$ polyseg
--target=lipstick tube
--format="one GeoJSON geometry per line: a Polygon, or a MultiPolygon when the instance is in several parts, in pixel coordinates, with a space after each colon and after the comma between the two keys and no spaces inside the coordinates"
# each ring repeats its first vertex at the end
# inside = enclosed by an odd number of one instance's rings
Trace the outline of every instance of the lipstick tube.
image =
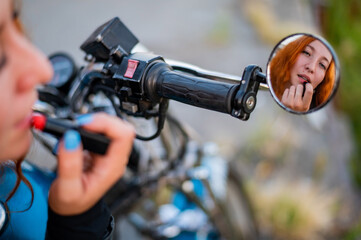
{"type": "Polygon", "coordinates": [[[89,151],[97,154],[104,155],[106,152],[109,145],[110,141],[105,135],[91,132],[88,131],[69,121],[55,118],[49,118],[41,114],[34,113],[32,117],[32,124],[33,128],[50,134],[58,138],[62,137],[66,131],[72,129],[78,131],[81,137],[83,148],[89,151]]]}

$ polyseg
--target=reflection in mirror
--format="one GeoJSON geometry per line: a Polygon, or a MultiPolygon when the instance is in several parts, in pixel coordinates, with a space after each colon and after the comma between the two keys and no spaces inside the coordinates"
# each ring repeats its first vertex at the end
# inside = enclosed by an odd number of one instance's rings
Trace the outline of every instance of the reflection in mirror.
{"type": "Polygon", "coordinates": [[[314,111],[324,106],[331,98],[337,89],[339,78],[338,62],[337,57],[330,45],[324,39],[307,34],[296,34],[283,39],[274,49],[270,57],[267,68],[267,81],[271,91],[272,95],[281,106],[287,110],[294,113],[306,113],[314,111]]]}

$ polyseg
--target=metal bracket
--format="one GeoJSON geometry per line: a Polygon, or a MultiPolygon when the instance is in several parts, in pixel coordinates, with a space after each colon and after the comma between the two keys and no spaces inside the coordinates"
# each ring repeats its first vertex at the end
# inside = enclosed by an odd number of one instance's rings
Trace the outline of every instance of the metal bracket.
{"type": "Polygon", "coordinates": [[[231,115],[244,121],[248,120],[251,113],[254,109],[256,105],[257,101],[257,93],[260,85],[264,80],[265,76],[262,74],[262,70],[259,66],[255,65],[250,65],[245,68],[243,73],[239,88],[234,99],[233,103],[233,107],[231,115]]]}

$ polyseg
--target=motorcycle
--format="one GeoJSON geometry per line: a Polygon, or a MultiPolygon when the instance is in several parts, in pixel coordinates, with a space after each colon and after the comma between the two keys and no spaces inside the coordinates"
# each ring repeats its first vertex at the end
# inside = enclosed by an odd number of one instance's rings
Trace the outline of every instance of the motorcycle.
{"type": "MultiPolygon", "coordinates": [[[[250,65],[245,68],[242,77],[205,70],[196,66],[172,60],[150,53],[139,44],[138,40],[118,18],[113,18],[96,29],[80,47],[86,54],[87,65],[79,69],[67,54],[60,53],[49,56],[54,69],[54,76],[50,83],[39,88],[39,100],[34,106],[34,111],[44,114],[51,118],[72,121],[77,115],[102,111],[115,115],[136,125],[137,135],[126,173],[104,197],[116,219],[120,222],[125,220],[141,235],[154,239],[259,239],[259,233],[251,202],[244,188],[242,178],[233,165],[218,154],[216,145],[209,143],[199,143],[192,136],[192,132],[168,112],[169,99],[198,107],[227,114],[244,121],[248,121],[257,103],[257,94],[259,90],[269,91],[278,105],[289,112],[296,114],[307,114],[318,110],[328,104],[337,91],[340,79],[338,58],[331,46],[321,37],[309,34],[294,34],[283,39],[276,45],[269,58],[265,74],[258,65],[250,65]],[[322,80],[328,84],[327,91],[319,93],[317,88],[310,93],[309,86],[313,81],[308,74],[298,73],[294,76],[299,83],[296,89],[277,76],[283,76],[276,64],[280,61],[284,68],[291,59],[284,57],[285,49],[300,45],[304,37],[320,43],[319,48],[312,46],[307,50],[301,49],[303,55],[308,57],[325,50],[317,66],[329,69],[329,78],[322,80]],[[318,99],[317,95],[323,95],[322,100],[318,99]]],[[[11,218],[3,210],[0,227],[3,234],[21,234],[17,227],[29,226],[29,232],[34,232],[34,225],[40,223],[43,228],[38,228],[33,236],[40,238],[44,235],[47,217],[47,190],[55,176],[54,169],[46,170],[40,168],[30,161],[24,161],[22,168],[24,173],[34,188],[34,202],[28,210],[23,212],[11,212],[11,218]],[[21,220],[27,224],[19,224],[21,220]]],[[[48,153],[53,151],[58,139],[50,134],[34,130],[34,138],[48,153]]],[[[19,206],[29,195],[26,185],[21,184],[10,205],[19,206]]]]}

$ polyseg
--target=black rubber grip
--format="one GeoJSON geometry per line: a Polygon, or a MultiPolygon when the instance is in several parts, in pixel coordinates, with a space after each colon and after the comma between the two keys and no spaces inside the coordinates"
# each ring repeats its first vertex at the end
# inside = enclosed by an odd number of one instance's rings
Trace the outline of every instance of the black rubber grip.
{"type": "Polygon", "coordinates": [[[173,71],[169,66],[164,63],[158,63],[151,67],[147,75],[146,81],[149,81],[145,84],[149,98],[162,97],[175,100],[187,104],[207,109],[225,113],[231,113],[232,105],[232,100],[237,89],[238,85],[211,80],[173,71]]]}

